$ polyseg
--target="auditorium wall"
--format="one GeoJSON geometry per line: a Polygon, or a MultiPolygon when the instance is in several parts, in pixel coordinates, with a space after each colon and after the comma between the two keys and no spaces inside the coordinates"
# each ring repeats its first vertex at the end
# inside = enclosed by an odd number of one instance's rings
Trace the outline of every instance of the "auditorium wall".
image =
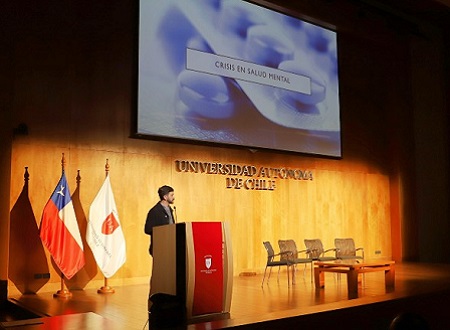
{"type": "MultiPolygon", "coordinates": [[[[333,247],[335,237],[353,237],[357,245],[364,247],[367,258],[393,258],[397,260],[418,255],[416,248],[407,238],[415,237],[417,226],[404,227],[403,223],[414,223],[414,199],[413,162],[409,156],[413,149],[410,108],[411,92],[408,81],[410,61],[408,42],[393,33],[380,29],[382,36],[365,35],[351,28],[356,18],[343,27],[339,39],[340,86],[343,158],[335,159],[270,151],[263,151],[137,139],[132,138],[132,120],[135,109],[135,7],[129,2],[113,5],[100,2],[88,8],[73,1],[67,7],[59,6],[45,18],[30,10],[25,13],[30,22],[17,29],[21,36],[12,43],[13,96],[11,103],[13,128],[24,122],[29,131],[15,134],[12,144],[10,198],[10,210],[14,207],[24,187],[25,166],[29,171],[28,196],[37,226],[44,207],[61,175],[61,158],[63,153],[66,161],[65,170],[71,192],[77,191],[76,211],[82,234],[89,214],[89,207],[104,180],[106,158],[109,163],[111,181],[127,246],[127,261],[111,281],[118,285],[147,279],[151,272],[151,259],[148,253],[149,237],[142,232],[147,212],[159,200],[156,192],[159,186],[167,184],[175,188],[178,221],[226,221],[230,224],[235,275],[247,272],[262,273],[266,260],[266,253],[261,242],[268,240],[276,246],[278,239],[295,239],[299,249],[304,249],[303,238],[321,238],[326,248],[333,247]],[[274,178],[274,190],[238,189],[228,187],[226,175],[179,171],[177,161],[231,164],[306,171],[312,175],[306,179],[274,178]]],[[[101,282],[101,276],[86,245],[88,268],[69,284],[73,287],[87,287],[101,282]]],[[[58,285],[59,277],[56,268],[50,266],[50,279],[45,288],[58,285]]],[[[363,23],[363,29],[370,31],[369,23],[363,23]]],[[[46,251],[47,263],[51,265],[51,259],[46,251]]],[[[244,175],[235,178],[250,179],[244,175]]]]}

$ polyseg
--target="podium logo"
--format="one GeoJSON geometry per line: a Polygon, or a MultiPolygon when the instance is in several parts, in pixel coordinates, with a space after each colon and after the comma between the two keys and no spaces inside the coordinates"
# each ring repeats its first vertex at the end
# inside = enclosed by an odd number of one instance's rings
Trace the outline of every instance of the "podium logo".
{"type": "Polygon", "coordinates": [[[200,273],[208,274],[212,274],[218,270],[215,268],[211,268],[212,266],[212,256],[210,255],[205,255],[204,258],[204,262],[206,269],[202,269],[201,268],[200,273]]]}
{"type": "Polygon", "coordinates": [[[209,270],[212,264],[212,256],[210,255],[206,255],[205,257],[204,255],[205,261],[205,265],[208,270],[209,270]]]}

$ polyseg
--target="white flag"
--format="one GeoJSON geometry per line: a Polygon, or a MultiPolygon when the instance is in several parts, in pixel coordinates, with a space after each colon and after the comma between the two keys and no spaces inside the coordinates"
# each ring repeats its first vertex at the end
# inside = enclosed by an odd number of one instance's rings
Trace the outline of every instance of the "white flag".
{"type": "Polygon", "coordinates": [[[112,277],[116,272],[126,261],[126,245],[115,202],[113,193],[110,182],[109,176],[107,176],[101,188],[90,207],[89,217],[86,235],[86,240],[92,251],[98,266],[106,278],[112,277]]]}

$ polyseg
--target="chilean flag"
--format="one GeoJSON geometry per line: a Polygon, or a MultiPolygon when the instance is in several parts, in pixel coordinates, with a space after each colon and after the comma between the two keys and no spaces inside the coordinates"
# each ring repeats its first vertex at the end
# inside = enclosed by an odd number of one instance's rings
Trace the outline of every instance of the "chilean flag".
{"type": "Polygon", "coordinates": [[[89,219],[86,234],[86,240],[93,253],[97,264],[106,278],[113,276],[116,272],[126,261],[126,247],[125,240],[121,225],[109,177],[108,175],[94,200],[91,205],[89,215],[89,219]]]}
{"type": "Polygon", "coordinates": [[[42,241],[49,251],[58,267],[67,279],[71,279],[85,264],[84,252],[83,245],[76,218],[67,181],[63,171],[61,178],[54,191],[44,208],[39,229],[42,241]]]}

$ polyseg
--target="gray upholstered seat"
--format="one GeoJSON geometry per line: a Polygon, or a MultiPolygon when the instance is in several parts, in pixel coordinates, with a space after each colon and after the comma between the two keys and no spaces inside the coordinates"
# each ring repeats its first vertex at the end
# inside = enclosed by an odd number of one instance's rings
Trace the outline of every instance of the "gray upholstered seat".
{"type": "Polygon", "coordinates": [[[289,258],[282,257],[288,252],[282,252],[275,254],[275,253],[272,246],[270,242],[266,241],[263,244],[266,250],[267,254],[267,260],[263,278],[262,283],[262,287],[266,276],[266,272],[269,267],[269,273],[268,278],[266,283],[268,283],[271,273],[272,267],[277,267],[278,265],[278,270],[277,281],[279,281],[279,275],[281,266],[287,266],[288,285],[290,284],[289,275],[289,268],[291,264],[288,259],[289,258]]]}
{"type": "Polygon", "coordinates": [[[332,255],[326,255],[326,253],[333,252],[337,251],[336,250],[335,248],[325,249],[323,247],[322,241],[319,239],[304,239],[304,243],[307,250],[309,250],[309,256],[312,260],[317,261],[330,261],[335,260],[337,259],[335,253],[332,255]]]}
{"type": "MultiPolygon", "coordinates": [[[[306,264],[310,264],[311,268],[311,281],[313,277],[312,268],[312,264],[313,260],[308,256],[308,250],[298,250],[295,242],[292,238],[287,240],[279,240],[278,242],[280,250],[282,254],[281,259],[286,258],[291,264],[294,268],[298,264],[304,264],[306,270],[306,264]],[[300,257],[299,254],[304,253],[305,257],[300,257]]],[[[292,282],[295,283],[294,276],[292,282]]]]}

